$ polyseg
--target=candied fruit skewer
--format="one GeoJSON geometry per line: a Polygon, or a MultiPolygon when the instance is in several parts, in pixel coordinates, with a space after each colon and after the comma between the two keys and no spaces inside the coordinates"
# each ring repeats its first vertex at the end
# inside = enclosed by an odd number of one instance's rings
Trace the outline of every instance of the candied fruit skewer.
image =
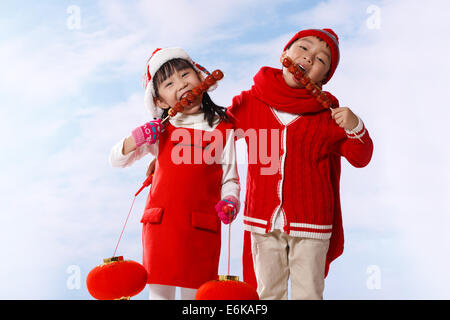
{"type": "MultiPolygon", "coordinates": [[[[321,105],[328,109],[332,109],[332,104],[331,100],[327,96],[327,95],[322,92],[321,88],[316,85],[309,77],[305,75],[305,72],[288,57],[285,57],[282,62],[283,66],[287,68],[289,72],[293,74],[295,79],[307,89],[309,93],[317,99],[321,105]]],[[[357,138],[360,142],[364,143],[361,138],[357,136],[354,130],[350,130],[357,138]]]]}
{"type": "Polygon", "coordinates": [[[186,94],[186,96],[176,103],[175,106],[170,108],[168,112],[168,116],[160,123],[163,123],[169,119],[170,117],[174,117],[178,112],[182,112],[184,109],[186,107],[192,103],[200,96],[205,92],[218,81],[222,79],[224,75],[222,71],[217,69],[211,73],[213,74],[208,75],[205,80],[201,82],[201,83],[186,94]]]}

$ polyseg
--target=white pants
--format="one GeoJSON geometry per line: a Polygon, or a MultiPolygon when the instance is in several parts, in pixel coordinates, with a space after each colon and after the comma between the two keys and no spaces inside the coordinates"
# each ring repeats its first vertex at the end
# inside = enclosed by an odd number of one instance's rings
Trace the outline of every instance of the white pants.
{"type": "MultiPolygon", "coordinates": [[[[172,286],[155,284],[149,284],[149,300],[175,300],[175,292],[176,286],[172,286]]],[[[194,289],[188,288],[180,287],[181,300],[195,300],[195,296],[198,289],[194,289]]]]}
{"type": "Polygon", "coordinates": [[[261,299],[284,300],[288,299],[288,281],[289,277],[291,281],[291,299],[298,300],[323,299],[324,283],[324,277],[326,257],[329,245],[329,240],[324,240],[296,237],[290,236],[280,230],[276,230],[266,234],[251,233],[252,252],[255,274],[257,281],[257,291],[261,299]]]}

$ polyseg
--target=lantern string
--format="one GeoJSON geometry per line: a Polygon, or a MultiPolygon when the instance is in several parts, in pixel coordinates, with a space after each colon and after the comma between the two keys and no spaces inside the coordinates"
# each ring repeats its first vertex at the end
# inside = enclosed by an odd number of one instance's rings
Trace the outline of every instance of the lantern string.
{"type": "Polygon", "coordinates": [[[228,245],[228,273],[226,274],[230,275],[230,238],[231,222],[229,225],[228,245]]]}
{"type": "Polygon", "coordinates": [[[119,244],[120,242],[125,228],[131,212],[135,201],[137,196],[135,194],[135,196],[132,203],[129,211],[124,225],[121,233],[115,248],[113,256],[114,258],[119,244]]]}
{"type": "Polygon", "coordinates": [[[230,210],[230,220],[228,234],[228,273],[226,274],[230,275],[230,248],[231,230],[231,221],[233,213],[233,212],[234,211],[230,210]]]}

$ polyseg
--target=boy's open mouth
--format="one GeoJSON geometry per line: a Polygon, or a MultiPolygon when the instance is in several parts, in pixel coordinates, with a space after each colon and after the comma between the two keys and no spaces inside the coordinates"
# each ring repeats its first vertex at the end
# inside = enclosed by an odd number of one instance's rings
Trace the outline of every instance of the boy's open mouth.
{"type": "Polygon", "coordinates": [[[305,73],[306,73],[306,69],[300,64],[297,64],[300,69],[305,73]]]}

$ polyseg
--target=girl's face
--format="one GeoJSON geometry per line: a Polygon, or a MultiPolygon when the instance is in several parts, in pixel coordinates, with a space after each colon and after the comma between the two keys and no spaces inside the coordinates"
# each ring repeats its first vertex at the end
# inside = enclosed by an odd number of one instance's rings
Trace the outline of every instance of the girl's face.
{"type": "MultiPolygon", "coordinates": [[[[186,96],[186,94],[201,83],[200,75],[193,69],[188,67],[177,70],[174,70],[173,74],[168,77],[158,85],[158,97],[155,102],[157,106],[163,109],[167,109],[174,106],[179,101],[186,96]]],[[[196,113],[200,110],[201,102],[201,95],[193,103],[184,108],[182,114],[192,114],[196,113]]]]}
{"type": "MultiPolygon", "coordinates": [[[[299,65],[304,69],[307,76],[315,83],[321,87],[322,82],[326,77],[331,65],[331,52],[325,41],[321,41],[319,38],[312,36],[307,37],[304,37],[297,40],[285,51],[281,54],[281,62],[287,56],[291,58],[295,64],[299,65]]],[[[285,81],[290,87],[297,88],[302,88],[303,86],[295,80],[294,76],[285,68],[283,68],[283,77],[285,81]]]]}

